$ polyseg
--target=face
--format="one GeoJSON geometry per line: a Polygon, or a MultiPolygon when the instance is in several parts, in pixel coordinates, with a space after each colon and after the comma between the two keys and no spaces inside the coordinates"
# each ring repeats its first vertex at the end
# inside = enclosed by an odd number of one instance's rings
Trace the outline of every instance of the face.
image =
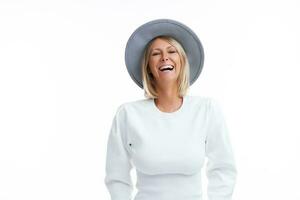
{"type": "Polygon", "coordinates": [[[155,79],[156,83],[161,84],[176,83],[176,81],[179,75],[181,66],[179,53],[178,52],[176,48],[166,41],[159,38],[158,38],[156,39],[155,39],[150,47],[149,62],[149,67],[155,79]]]}

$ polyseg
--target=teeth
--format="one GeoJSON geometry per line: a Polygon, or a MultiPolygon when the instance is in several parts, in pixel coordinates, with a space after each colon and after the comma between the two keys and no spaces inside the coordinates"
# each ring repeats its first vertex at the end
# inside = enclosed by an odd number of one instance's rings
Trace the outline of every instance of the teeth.
{"type": "Polygon", "coordinates": [[[171,65],[166,65],[159,68],[160,72],[161,71],[166,68],[171,68],[171,69],[175,68],[171,65]]]}

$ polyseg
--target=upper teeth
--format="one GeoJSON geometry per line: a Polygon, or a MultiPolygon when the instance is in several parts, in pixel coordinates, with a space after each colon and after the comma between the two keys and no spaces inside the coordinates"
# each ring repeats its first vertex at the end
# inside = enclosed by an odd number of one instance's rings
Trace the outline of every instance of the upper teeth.
{"type": "Polygon", "coordinates": [[[166,65],[162,66],[158,69],[161,70],[162,70],[166,68],[173,68],[171,69],[175,68],[171,65],[166,65]]]}

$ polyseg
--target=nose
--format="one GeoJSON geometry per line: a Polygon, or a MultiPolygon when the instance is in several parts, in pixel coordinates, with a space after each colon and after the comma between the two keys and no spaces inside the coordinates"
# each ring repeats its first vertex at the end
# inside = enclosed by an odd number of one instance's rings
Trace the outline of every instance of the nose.
{"type": "Polygon", "coordinates": [[[167,53],[163,53],[162,56],[162,61],[166,61],[170,59],[168,59],[168,54],[167,53]]]}

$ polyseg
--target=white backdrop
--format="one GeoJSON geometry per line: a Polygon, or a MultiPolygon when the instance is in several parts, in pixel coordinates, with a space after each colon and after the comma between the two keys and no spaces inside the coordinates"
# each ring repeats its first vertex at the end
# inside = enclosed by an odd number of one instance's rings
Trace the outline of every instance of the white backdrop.
{"type": "MultiPolygon", "coordinates": [[[[300,134],[299,121],[300,105],[299,87],[300,49],[300,1],[285,0],[280,1],[268,0],[237,1],[230,0],[184,1],[180,0],[166,1],[157,0],[147,1],[111,1],[73,0],[32,1],[0,0],[0,200],[44,200],[87,199],[91,200],[110,199],[104,184],[106,144],[112,119],[118,105],[124,102],[144,98],[143,92],[131,79],[126,70],[124,58],[124,50],[128,38],[137,27],[150,20],[161,18],[171,18],[186,24],[196,32],[204,46],[205,54],[204,68],[199,78],[190,88],[189,95],[212,96],[219,100],[225,113],[238,167],[238,177],[233,198],[235,200],[283,200],[300,200],[299,180],[300,176],[299,146],[300,134]]],[[[137,178],[132,170],[133,179],[137,178]]],[[[205,177],[202,184],[206,185],[205,177]]]]}

